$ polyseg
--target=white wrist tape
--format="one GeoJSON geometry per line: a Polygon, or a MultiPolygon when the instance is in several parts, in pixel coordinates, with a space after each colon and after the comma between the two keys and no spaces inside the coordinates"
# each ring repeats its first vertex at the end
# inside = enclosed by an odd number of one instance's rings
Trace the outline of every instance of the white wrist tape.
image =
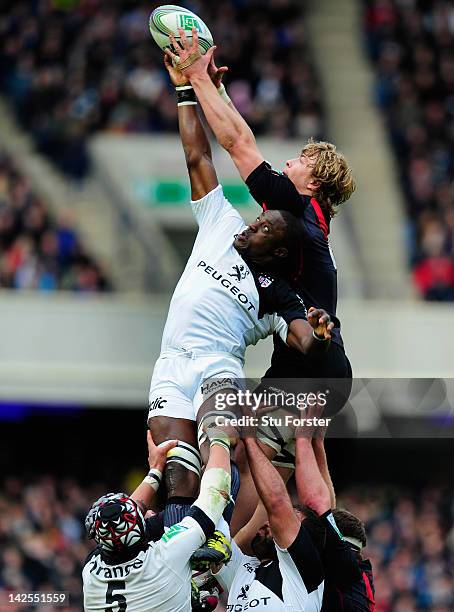
{"type": "Polygon", "coordinates": [[[221,84],[217,91],[222,99],[228,104],[231,102],[231,98],[228,95],[224,84],[222,82],[221,84]]]}
{"type": "Polygon", "coordinates": [[[151,486],[156,492],[159,487],[161,483],[162,477],[162,472],[158,469],[152,468],[144,479],[143,483],[144,482],[150,486],[151,486]]]}
{"type": "Polygon", "coordinates": [[[216,525],[230,499],[231,476],[228,472],[221,468],[209,468],[204,474],[201,480],[199,495],[194,505],[200,508],[216,525]]]}

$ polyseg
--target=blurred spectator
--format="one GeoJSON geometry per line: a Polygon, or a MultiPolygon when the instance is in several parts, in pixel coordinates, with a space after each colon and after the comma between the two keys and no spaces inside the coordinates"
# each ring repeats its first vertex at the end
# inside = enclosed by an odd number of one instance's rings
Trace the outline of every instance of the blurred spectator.
{"type": "MultiPolygon", "coordinates": [[[[109,0],[4,0],[0,7],[0,90],[6,94],[21,123],[32,132],[38,149],[53,159],[63,171],[77,178],[83,177],[90,166],[85,142],[88,135],[98,130],[121,132],[159,132],[177,130],[177,110],[173,92],[162,64],[162,53],[154,43],[148,29],[149,14],[160,2],[120,0],[114,3],[109,0]]],[[[321,95],[306,43],[302,0],[222,0],[215,2],[204,0],[182,2],[202,17],[209,26],[218,47],[218,63],[229,65],[230,95],[256,134],[270,134],[277,137],[320,138],[323,132],[321,95]]]]}
{"type": "Polygon", "coordinates": [[[366,553],[373,563],[376,589],[376,612],[447,612],[454,609],[454,540],[454,512],[452,491],[435,488],[405,491],[371,487],[366,489],[352,488],[339,496],[338,504],[347,508],[365,522],[368,539],[366,553]]]}
{"type": "MultiPolygon", "coordinates": [[[[448,612],[454,610],[454,522],[453,491],[434,488],[420,490],[396,491],[379,487],[361,488],[353,487],[339,496],[339,506],[347,508],[364,521],[368,535],[366,554],[373,561],[376,587],[376,612],[448,612]]],[[[0,594],[13,590],[32,590],[69,591],[71,599],[71,612],[81,609],[82,599],[80,574],[84,559],[94,545],[85,538],[83,523],[86,512],[94,500],[108,490],[101,484],[83,488],[71,479],[57,481],[51,477],[42,477],[33,482],[23,482],[14,478],[6,479],[0,491],[0,594]]],[[[220,605],[218,612],[225,609],[220,605]]]]}
{"type": "Polygon", "coordinates": [[[414,281],[423,297],[430,300],[454,301],[453,229],[454,195],[454,5],[446,0],[363,0],[365,8],[365,28],[368,51],[377,71],[375,91],[377,102],[384,114],[398,165],[407,204],[410,244],[409,258],[414,270],[414,281]],[[427,215],[436,215],[437,221],[427,222],[427,215]]]}
{"type": "Polygon", "coordinates": [[[35,289],[46,291],[64,289],[81,292],[108,290],[108,284],[97,264],[86,254],[80,244],[69,213],[63,214],[57,222],[53,220],[43,201],[32,191],[28,180],[19,173],[10,158],[0,152],[0,288],[35,289]]]}

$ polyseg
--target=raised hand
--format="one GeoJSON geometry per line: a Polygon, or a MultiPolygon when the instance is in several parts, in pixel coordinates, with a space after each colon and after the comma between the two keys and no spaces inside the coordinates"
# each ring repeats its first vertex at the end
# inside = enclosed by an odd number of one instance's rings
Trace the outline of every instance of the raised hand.
{"type": "Polygon", "coordinates": [[[221,85],[224,75],[229,69],[227,66],[222,66],[221,68],[217,68],[214,59],[214,51],[213,53],[210,62],[208,66],[208,73],[213,83],[218,90],[221,85]]]}
{"type": "Polygon", "coordinates": [[[330,321],[330,317],[328,313],[322,309],[318,309],[311,307],[309,309],[307,319],[313,330],[316,336],[320,337],[320,339],[331,340],[331,331],[334,327],[334,323],[330,321]]]}
{"type": "MultiPolygon", "coordinates": [[[[190,82],[186,75],[178,68],[178,64],[174,64],[174,62],[168,54],[164,54],[164,63],[170,77],[172,84],[177,87],[188,85],[190,82]]],[[[212,56],[208,68],[208,74],[217,89],[221,86],[224,74],[230,69],[227,66],[217,67],[214,60],[214,56],[212,56]]]]}
{"type": "Polygon", "coordinates": [[[174,51],[168,48],[165,51],[166,55],[170,58],[175,65],[177,65],[182,72],[189,80],[197,74],[207,73],[210,62],[216,47],[214,46],[209,49],[206,54],[202,56],[199,50],[198,35],[196,28],[192,28],[192,43],[189,42],[183,29],[179,27],[180,42],[178,43],[172,33],[168,35],[174,51]]]}
{"type": "Polygon", "coordinates": [[[147,431],[148,457],[148,461],[150,469],[157,469],[162,472],[164,471],[167,455],[169,451],[178,445],[178,440],[170,440],[162,443],[158,446],[155,445],[152,436],[151,431],[147,431]]]}

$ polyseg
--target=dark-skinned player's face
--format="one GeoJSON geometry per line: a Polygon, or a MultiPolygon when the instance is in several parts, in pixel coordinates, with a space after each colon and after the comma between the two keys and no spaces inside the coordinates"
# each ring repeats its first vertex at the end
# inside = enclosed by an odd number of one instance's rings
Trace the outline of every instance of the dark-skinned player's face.
{"type": "Polygon", "coordinates": [[[235,236],[234,245],[239,252],[254,258],[259,258],[272,257],[277,249],[281,248],[285,237],[286,224],[281,215],[278,211],[273,210],[264,212],[240,234],[235,236]]]}

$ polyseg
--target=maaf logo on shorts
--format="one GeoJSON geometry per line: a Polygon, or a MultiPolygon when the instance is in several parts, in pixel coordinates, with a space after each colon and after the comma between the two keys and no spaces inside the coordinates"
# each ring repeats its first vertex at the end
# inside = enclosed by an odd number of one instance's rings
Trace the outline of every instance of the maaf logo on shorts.
{"type": "Polygon", "coordinates": [[[150,411],[158,409],[162,409],[167,402],[169,400],[164,399],[161,397],[156,397],[149,405],[149,409],[150,411]]]}

